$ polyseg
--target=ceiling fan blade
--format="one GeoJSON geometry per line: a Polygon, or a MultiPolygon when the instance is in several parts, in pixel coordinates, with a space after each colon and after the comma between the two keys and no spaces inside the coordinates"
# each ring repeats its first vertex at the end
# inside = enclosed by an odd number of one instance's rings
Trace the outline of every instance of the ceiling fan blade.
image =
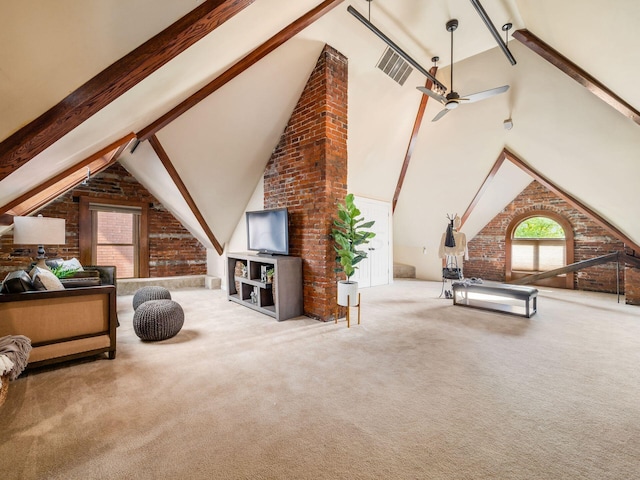
{"type": "Polygon", "coordinates": [[[419,89],[418,90],[432,98],[433,98],[443,104],[446,102],[446,98],[444,96],[440,95],[425,87],[420,86],[415,88],[419,89]]]}
{"type": "Polygon", "coordinates": [[[464,98],[468,103],[471,103],[479,101],[507,91],[509,89],[509,85],[503,85],[505,86],[498,87],[488,90],[480,92],[475,93],[470,95],[465,95],[464,98]]]}
{"type": "Polygon", "coordinates": [[[451,110],[444,108],[446,109],[441,110],[432,120],[432,122],[438,121],[439,120],[446,114],[451,110]]]}

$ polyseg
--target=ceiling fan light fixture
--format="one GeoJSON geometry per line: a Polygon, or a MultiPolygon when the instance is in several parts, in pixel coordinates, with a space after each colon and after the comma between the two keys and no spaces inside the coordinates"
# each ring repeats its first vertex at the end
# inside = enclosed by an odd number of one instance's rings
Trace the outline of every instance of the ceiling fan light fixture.
{"type": "MultiPolygon", "coordinates": [[[[451,35],[451,48],[450,81],[449,93],[444,96],[444,91],[440,90],[438,85],[434,85],[431,89],[426,87],[416,87],[422,93],[434,99],[445,107],[432,119],[432,122],[438,121],[447,113],[451,110],[456,109],[460,104],[460,102],[473,103],[503,93],[509,89],[509,85],[505,85],[461,97],[454,89],[453,84],[453,79],[454,59],[453,55],[454,49],[454,31],[458,28],[459,24],[458,19],[450,19],[446,24],[446,29],[451,35]]],[[[433,56],[432,62],[436,62],[440,59],[433,56]]]]}

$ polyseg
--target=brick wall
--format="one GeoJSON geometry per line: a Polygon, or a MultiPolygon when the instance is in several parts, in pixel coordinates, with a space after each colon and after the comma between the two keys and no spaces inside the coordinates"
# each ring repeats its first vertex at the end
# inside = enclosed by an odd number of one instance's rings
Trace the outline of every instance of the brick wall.
{"type": "MultiPolygon", "coordinates": [[[[624,245],[601,227],[540,184],[534,181],[499,214],[495,217],[472,239],[468,242],[469,260],[464,263],[464,277],[478,277],[488,280],[505,282],[505,235],[508,226],[517,215],[532,211],[551,211],[564,218],[571,224],[574,234],[574,262],[584,260],[614,252],[623,251],[624,245]]],[[[610,263],[581,270],[575,273],[574,287],[578,289],[612,293],[616,293],[616,263],[610,263]]],[[[624,286],[624,269],[620,268],[620,287],[622,292],[624,286]]]]}
{"type": "MultiPolygon", "coordinates": [[[[91,178],[87,186],[81,185],[57,198],[39,212],[46,217],[66,218],[66,244],[58,247],[46,247],[48,257],[79,258],[78,224],[79,220],[79,204],[76,200],[78,196],[98,196],[115,200],[123,200],[150,204],[148,224],[149,230],[149,273],[151,277],[206,274],[206,248],[186,230],[124,167],[117,163],[91,178]]],[[[27,267],[35,256],[36,247],[13,245],[13,237],[11,232],[0,237],[0,280],[9,272],[27,267]]]]}
{"type": "Polygon", "coordinates": [[[626,266],[624,270],[625,274],[625,303],[635,305],[640,305],[640,268],[635,268],[630,266],[626,266]]]}
{"type": "Polygon", "coordinates": [[[336,291],[335,254],[330,236],[331,227],[337,201],[343,199],[347,191],[347,59],[333,48],[325,46],[272,156],[266,168],[264,178],[264,208],[288,207],[290,215],[290,254],[303,257],[304,311],[306,315],[326,321],[332,318],[336,303],[336,291]]]}

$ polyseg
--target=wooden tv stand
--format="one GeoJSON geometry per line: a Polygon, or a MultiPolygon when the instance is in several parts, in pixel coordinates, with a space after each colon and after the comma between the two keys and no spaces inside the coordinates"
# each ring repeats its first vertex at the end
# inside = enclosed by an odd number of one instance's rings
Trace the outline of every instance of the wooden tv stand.
{"type": "Polygon", "coordinates": [[[278,321],[289,319],[303,314],[303,297],[302,262],[300,257],[273,255],[259,255],[248,253],[228,253],[227,258],[227,287],[228,299],[252,309],[273,317],[278,321]],[[263,270],[272,268],[275,272],[272,283],[268,283],[262,276],[263,270]],[[240,265],[244,265],[246,276],[235,269],[240,265]]]}

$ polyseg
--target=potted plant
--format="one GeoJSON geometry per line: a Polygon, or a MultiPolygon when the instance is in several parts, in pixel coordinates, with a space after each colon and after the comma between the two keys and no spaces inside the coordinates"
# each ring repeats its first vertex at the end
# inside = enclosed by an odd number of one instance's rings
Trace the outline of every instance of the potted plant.
{"type": "Polygon", "coordinates": [[[79,269],[75,267],[69,267],[62,265],[58,265],[50,267],[51,272],[60,279],[64,279],[73,276],[79,269]]]}
{"type": "Polygon", "coordinates": [[[273,282],[273,277],[275,272],[274,268],[271,268],[266,271],[266,283],[270,284],[271,283],[273,282]]]}
{"type": "Polygon", "coordinates": [[[350,280],[357,268],[357,264],[367,257],[367,253],[359,248],[368,243],[376,234],[367,230],[373,226],[374,221],[365,221],[355,204],[353,194],[347,194],[344,203],[338,203],[338,218],[334,219],[332,233],[335,242],[336,260],[339,265],[335,272],[345,272],[346,280],[338,281],[338,305],[347,306],[349,297],[351,298],[350,305],[357,304],[358,283],[350,280]]]}
{"type": "Polygon", "coordinates": [[[275,278],[275,269],[273,268],[269,268],[266,272],[266,282],[267,284],[271,284],[272,296],[272,297],[275,303],[276,297],[276,285],[274,280],[275,278]]]}

